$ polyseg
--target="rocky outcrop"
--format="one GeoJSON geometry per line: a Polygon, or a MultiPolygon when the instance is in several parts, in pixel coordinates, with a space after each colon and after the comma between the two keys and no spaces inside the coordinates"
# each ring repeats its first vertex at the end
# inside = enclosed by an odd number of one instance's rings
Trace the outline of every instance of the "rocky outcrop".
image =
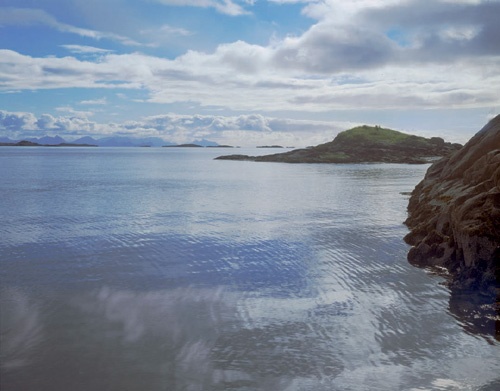
{"type": "Polygon", "coordinates": [[[413,191],[408,206],[409,216],[405,223],[411,231],[405,238],[406,242],[413,246],[408,254],[408,260],[413,264],[421,266],[434,266],[446,268],[451,275],[451,286],[460,289],[477,289],[498,295],[500,287],[500,115],[491,121],[468,142],[462,149],[434,163],[428,170],[424,178],[413,191]]]}
{"type": "Polygon", "coordinates": [[[459,149],[462,145],[449,143],[438,137],[426,138],[407,134],[390,129],[364,125],[339,133],[333,141],[313,147],[295,150],[283,153],[261,156],[235,155],[221,156],[215,159],[226,160],[244,160],[266,162],[307,163],[428,163],[430,159],[441,157],[459,149]]]}

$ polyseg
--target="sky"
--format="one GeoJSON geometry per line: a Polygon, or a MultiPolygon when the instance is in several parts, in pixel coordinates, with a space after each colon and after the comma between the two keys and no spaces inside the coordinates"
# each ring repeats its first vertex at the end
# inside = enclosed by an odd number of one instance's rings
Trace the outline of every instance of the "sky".
{"type": "Polygon", "coordinates": [[[360,124],[379,125],[418,135],[443,137],[448,141],[464,143],[500,111],[500,0],[104,0],[0,0],[0,136],[14,139],[58,135],[70,141],[83,136],[98,138],[116,135],[135,137],[160,137],[167,141],[181,143],[207,139],[223,144],[246,146],[269,144],[304,146],[330,141],[338,132],[360,124]]]}

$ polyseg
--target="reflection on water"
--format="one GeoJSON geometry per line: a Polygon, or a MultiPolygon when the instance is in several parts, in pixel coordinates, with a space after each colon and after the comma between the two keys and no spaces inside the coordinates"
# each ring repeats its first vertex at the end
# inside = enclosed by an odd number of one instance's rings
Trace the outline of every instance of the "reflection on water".
{"type": "MultiPolygon", "coordinates": [[[[9,303],[2,324],[2,384],[13,390],[163,389],[168,390],[255,390],[325,390],[364,389],[451,390],[476,389],[474,373],[487,367],[496,368],[495,355],[479,363],[474,355],[468,357],[463,350],[464,346],[475,349],[452,329],[448,330],[449,335],[428,332],[433,328],[442,329],[445,318],[428,307],[429,296],[408,313],[401,297],[385,300],[384,309],[371,308],[380,298],[369,298],[362,294],[342,292],[325,297],[298,298],[289,300],[254,294],[244,294],[221,288],[204,288],[186,287],[169,290],[136,292],[104,287],[97,290],[67,297],[52,304],[49,311],[39,312],[36,298],[30,302],[22,292],[2,292],[2,304],[9,303]],[[440,363],[445,368],[433,367],[443,354],[446,359],[440,363]]],[[[494,372],[489,372],[481,379],[483,390],[493,390],[499,384],[494,372]]]]}
{"type": "MultiPolygon", "coordinates": [[[[9,389],[57,390],[124,389],[203,389],[204,385],[212,384],[216,374],[210,356],[218,337],[225,313],[232,313],[224,308],[228,303],[221,301],[221,290],[182,288],[169,291],[136,292],[116,290],[106,287],[97,291],[74,297],[69,297],[50,313],[41,314],[27,303],[22,293],[11,294],[9,313],[2,313],[2,318],[7,319],[8,323],[2,323],[2,383],[9,389]],[[19,377],[24,373],[31,373],[30,377],[19,377]]],[[[9,300],[2,297],[2,306],[9,300]]]]}
{"type": "MultiPolygon", "coordinates": [[[[42,316],[26,303],[26,297],[19,293],[11,294],[11,314],[2,314],[8,319],[19,321],[17,325],[2,324],[3,383],[15,389],[68,389],[77,390],[100,389],[134,389],[203,390],[210,386],[214,389],[287,389],[295,377],[322,378],[338,374],[342,368],[340,360],[335,358],[336,352],[320,340],[308,322],[294,320],[277,322],[273,324],[253,324],[247,302],[233,292],[226,292],[222,289],[179,288],[169,291],[131,292],[105,287],[97,291],[66,299],[56,311],[42,316]],[[33,374],[28,378],[18,376],[27,371],[33,374]],[[40,341],[44,344],[44,349],[35,350],[40,341]],[[47,331],[45,336],[40,335],[42,326],[47,331]]],[[[10,299],[2,297],[3,303],[10,299]]]]}
{"type": "Polygon", "coordinates": [[[40,312],[34,303],[30,302],[29,297],[24,293],[14,289],[0,290],[0,334],[1,338],[0,353],[0,362],[3,368],[7,370],[24,367],[29,364],[32,356],[32,352],[43,340],[40,312]]]}
{"type": "Polygon", "coordinates": [[[407,247],[404,241],[407,198],[400,194],[410,191],[424,174],[426,167],[398,165],[292,165],[212,161],[215,151],[167,151],[159,149],[98,150],[36,149],[8,149],[8,159],[0,155],[0,184],[0,211],[5,223],[0,226],[1,389],[18,391],[103,390],[494,390],[499,385],[499,343],[492,338],[477,337],[493,333],[499,322],[479,320],[474,312],[439,282],[441,278],[406,264],[407,247]]]}
{"type": "MultiPolygon", "coordinates": [[[[500,297],[491,292],[467,289],[462,289],[452,286],[449,290],[448,311],[457,320],[459,325],[469,334],[483,338],[489,343],[497,345],[500,340],[500,297]]],[[[451,277],[447,271],[441,268],[426,267],[423,269],[431,275],[442,277],[441,285],[449,287],[449,282],[451,277]]],[[[419,268],[421,267],[415,264],[415,267],[419,268]]]]}
{"type": "Polygon", "coordinates": [[[500,342],[500,297],[495,297],[483,294],[476,291],[453,289],[451,292],[449,304],[450,311],[459,321],[466,331],[472,334],[476,334],[484,337],[492,343],[491,337],[500,342]]]}
{"type": "Polygon", "coordinates": [[[210,355],[224,321],[224,315],[232,312],[226,308],[230,303],[221,299],[222,289],[211,289],[179,288],[169,291],[136,292],[113,290],[107,287],[78,299],[73,302],[93,324],[94,335],[90,336],[90,341],[96,340],[96,334],[101,336],[100,343],[112,350],[122,351],[118,356],[123,358],[124,362],[115,364],[115,368],[123,368],[136,373],[144,389],[203,389],[204,385],[211,384],[213,380],[214,369],[210,359],[210,355]],[[151,373],[151,378],[146,381],[142,379],[141,372],[151,373]]]}

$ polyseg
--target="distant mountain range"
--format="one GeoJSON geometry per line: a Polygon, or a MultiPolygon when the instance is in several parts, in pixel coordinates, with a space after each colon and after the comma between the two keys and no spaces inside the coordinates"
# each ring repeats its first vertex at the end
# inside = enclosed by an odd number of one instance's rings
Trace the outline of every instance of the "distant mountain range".
{"type": "MultiPolygon", "coordinates": [[[[25,138],[18,140],[13,140],[6,137],[0,137],[0,143],[11,144],[15,144],[21,141],[27,141],[42,145],[48,145],[73,144],[80,145],[84,144],[89,145],[95,145],[103,147],[142,147],[146,146],[151,147],[174,146],[178,144],[169,142],[157,137],[138,138],[121,136],[113,136],[97,139],[87,136],[72,141],[68,141],[57,135],[55,136],[45,136],[38,138],[25,138]]],[[[202,139],[193,141],[192,143],[203,147],[211,147],[220,146],[217,143],[209,140],[202,139]]]]}

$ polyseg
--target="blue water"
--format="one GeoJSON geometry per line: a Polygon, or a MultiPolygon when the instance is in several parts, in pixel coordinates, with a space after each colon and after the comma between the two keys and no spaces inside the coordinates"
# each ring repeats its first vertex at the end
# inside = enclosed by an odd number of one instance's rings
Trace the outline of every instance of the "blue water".
{"type": "MultiPolygon", "coordinates": [[[[500,390],[500,344],[494,337],[494,321],[479,329],[458,314],[441,277],[409,265],[406,260],[405,226],[407,195],[423,177],[428,165],[296,165],[212,160],[216,156],[235,152],[222,149],[1,147],[0,152],[0,284],[1,366],[0,389],[6,390],[346,390],[500,390]]],[[[237,151],[252,154],[276,152],[267,150],[237,151]]]]}

